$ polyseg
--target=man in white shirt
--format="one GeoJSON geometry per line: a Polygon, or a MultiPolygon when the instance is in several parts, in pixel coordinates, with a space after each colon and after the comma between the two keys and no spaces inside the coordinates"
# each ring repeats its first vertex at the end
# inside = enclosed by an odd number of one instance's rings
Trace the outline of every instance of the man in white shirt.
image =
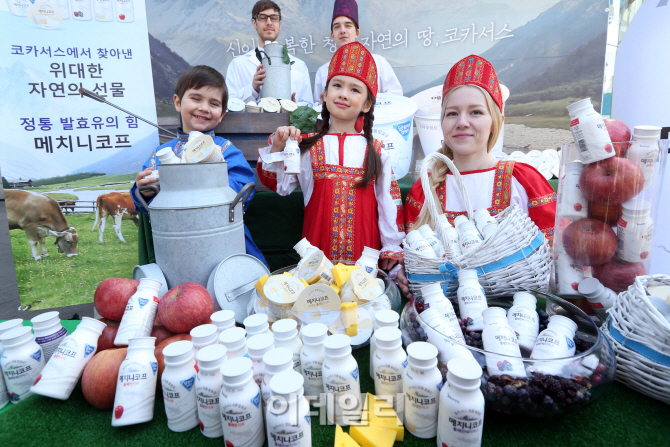
{"type": "MultiPolygon", "coordinates": [[[[355,0],[335,0],[332,22],[331,23],[331,38],[335,43],[338,49],[345,44],[356,41],[360,34],[360,30],[358,24],[358,7],[355,0]]],[[[378,73],[378,92],[383,93],[387,92],[398,95],[403,95],[402,87],[393,70],[390,64],[383,56],[376,54],[372,54],[374,60],[376,64],[378,73]]],[[[324,91],[328,75],[328,71],[329,61],[323,65],[318,69],[315,77],[314,94],[313,100],[317,105],[322,102],[322,95],[324,91]]]]}
{"type": "MultiPolygon", "coordinates": [[[[257,102],[260,98],[265,72],[256,55],[256,48],[247,53],[234,58],[228,67],[225,79],[230,97],[241,99],[246,102],[253,101],[257,102]]],[[[258,33],[258,48],[263,49],[266,41],[276,41],[281,30],[281,10],[277,4],[269,0],[259,0],[252,9],[252,24],[258,33]]],[[[309,72],[305,63],[301,60],[289,54],[291,62],[291,88],[293,101],[312,103],[312,93],[309,72]]]]}

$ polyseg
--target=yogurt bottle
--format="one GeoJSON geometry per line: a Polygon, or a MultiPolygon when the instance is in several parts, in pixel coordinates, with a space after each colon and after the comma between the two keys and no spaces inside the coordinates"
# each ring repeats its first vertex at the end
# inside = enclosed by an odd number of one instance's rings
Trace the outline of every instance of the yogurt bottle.
{"type": "Polygon", "coordinates": [[[91,20],[93,16],[91,0],[70,0],[71,15],[74,20],[87,21],[91,20]]]}
{"type": "Polygon", "coordinates": [[[457,333],[442,317],[436,309],[428,309],[423,311],[419,317],[424,324],[423,326],[427,336],[427,341],[435,346],[438,350],[438,355],[441,362],[446,364],[450,359],[459,357],[462,358],[473,358],[472,352],[466,347],[461,329],[457,333]]]}
{"type": "Polygon", "coordinates": [[[248,357],[248,352],[246,344],[246,333],[243,328],[235,327],[223,331],[219,336],[219,343],[227,348],[227,358],[230,359],[240,357],[248,357]]]}
{"type": "Polygon", "coordinates": [[[583,194],[579,185],[579,180],[585,165],[579,161],[569,162],[565,164],[565,169],[559,181],[558,192],[557,214],[561,217],[573,220],[573,221],[588,217],[588,201],[583,194]]]}
{"type": "Polygon", "coordinates": [[[268,315],[260,313],[256,313],[258,314],[251,315],[245,318],[243,322],[248,338],[259,334],[272,334],[269,328],[268,315]]]}
{"type": "Polygon", "coordinates": [[[192,339],[194,355],[196,356],[196,364],[197,362],[197,352],[205,347],[210,345],[217,344],[218,340],[217,327],[212,324],[204,324],[191,329],[190,334],[192,339]]]}
{"type": "Polygon", "coordinates": [[[268,447],[311,447],[312,443],[310,410],[308,401],[304,396],[303,384],[304,380],[302,375],[294,371],[285,371],[274,376],[270,384],[273,396],[272,403],[266,410],[266,423],[268,447]]]}
{"type": "Polygon", "coordinates": [[[271,396],[270,381],[274,375],[284,371],[292,370],[293,364],[293,354],[288,348],[276,348],[266,352],[263,356],[263,364],[265,372],[261,388],[262,401],[266,406],[271,396]]]}
{"type": "Polygon", "coordinates": [[[259,388],[253,380],[252,361],[247,358],[234,358],[226,362],[221,368],[221,373],[223,377],[223,387],[221,388],[219,404],[221,413],[224,440],[226,446],[243,447],[260,447],[264,444],[265,438],[263,416],[261,405],[261,394],[259,388]]]}
{"type": "Polygon", "coordinates": [[[156,337],[130,338],[126,357],[119,369],[112,419],[112,426],[123,426],[137,424],[153,420],[157,378],[158,363],[154,355],[156,337]]]}
{"type": "Polygon", "coordinates": [[[303,347],[303,343],[298,336],[297,323],[295,320],[289,319],[282,319],[275,322],[272,326],[275,347],[280,348],[282,347],[291,350],[293,357],[293,370],[299,373],[301,372],[301,367],[300,354],[303,347]]]}
{"type": "Polygon", "coordinates": [[[448,363],[447,381],[440,394],[439,421],[437,436],[437,446],[447,446],[480,447],[482,440],[485,402],[484,397],[480,389],[482,370],[477,362],[460,359],[454,359],[448,363]]]}
{"type": "Polygon", "coordinates": [[[586,278],[580,282],[578,288],[579,292],[584,295],[593,311],[599,316],[602,321],[604,321],[608,318],[607,310],[613,306],[617,298],[617,294],[610,289],[603,286],[597,278],[586,278]]]}
{"type": "Polygon", "coordinates": [[[284,174],[295,175],[300,174],[300,149],[298,143],[298,141],[290,138],[286,142],[285,147],[283,151],[284,161],[284,174]]]}
{"type": "MultiPolygon", "coordinates": [[[[531,354],[531,359],[559,359],[567,357],[571,357],[575,354],[576,348],[574,341],[574,337],[577,329],[576,323],[565,316],[555,315],[550,318],[547,329],[541,332],[538,338],[531,354]]],[[[562,375],[563,371],[563,367],[570,364],[570,359],[563,361],[552,360],[551,362],[544,362],[538,361],[534,362],[534,368],[540,370],[543,374],[562,375]]]]}
{"type": "Polygon", "coordinates": [[[457,291],[461,319],[468,330],[473,331],[482,330],[484,326],[482,312],[488,308],[488,306],[484,290],[478,281],[476,270],[465,269],[458,272],[459,287],[457,291]]]}
{"type": "Polygon", "coordinates": [[[4,380],[11,403],[16,404],[33,394],[29,389],[39,376],[45,364],[45,361],[42,348],[35,342],[35,338],[30,327],[26,326],[18,326],[0,335],[0,341],[5,349],[0,358],[0,367],[3,373],[4,380]]]}
{"type": "Polygon", "coordinates": [[[437,255],[429,243],[424,238],[418,230],[413,230],[406,234],[406,241],[411,248],[419,252],[422,256],[430,258],[437,258],[437,255]]]}
{"type": "Polygon", "coordinates": [[[319,250],[318,248],[311,245],[307,239],[303,238],[293,247],[300,256],[300,260],[294,270],[297,272],[300,268],[304,262],[310,255],[319,250]]]}
{"type": "Polygon", "coordinates": [[[157,280],[149,278],[141,278],[135,294],[128,301],[114,341],[115,346],[127,346],[130,338],[147,337],[150,335],[154,324],[159,302],[158,296],[162,283],[157,280]]]}
{"type": "Polygon", "coordinates": [[[252,361],[253,376],[254,380],[259,387],[261,386],[265,375],[265,370],[263,364],[263,357],[266,353],[275,348],[273,335],[269,334],[259,334],[248,338],[247,341],[247,346],[249,357],[252,361]]]}
{"type": "Polygon", "coordinates": [[[560,296],[580,296],[578,289],[579,283],[585,278],[584,273],[584,266],[578,263],[568,255],[562,244],[555,244],[554,248],[556,255],[554,266],[555,272],[557,291],[560,296]]]}
{"type": "Polygon", "coordinates": [[[491,307],[483,312],[484,322],[485,326],[482,332],[482,339],[484,347],[486,351],[486,364],[489,375],[501,375],[506,374],[515,377],[527,377],[522,359],[518,341],[516,334],[507,321],[505,309],[497,307],[491,307]]]}
{"type": "Polygon", "coordinates": [[[651,251],[654,231],[654,223],[650,217],[651,203],[645,200],[637,199],[632,199],[622,204],[623,212],[617,223],[617,243],[616,256],[625,261],[630,262],[645,262],[649,257],[651,251]]]}
{"type": "Polygon", "coordinates": [[[134,9],[133,0],[115,0],[115,6],[116,20],[123,23],[134,22],[135,17],[134,13],[134,9]]]}
{"type": "Polygon", "coordinates": [[[91,318],[83,317],[81,322],[72,334],[66,337],[60,344],[49,362],[44,368],[30,389],[33,393],[62,400],[68,399],[82,374],[85,367],[96,353],[98,340],[105,326],[104,322],[91,318]]]}
{"type": "Polygon", "coordinates": [[[39,315],[31,319],[35,336],[35,342],[42,347],[45,359],[45,363],[48,363],[54,352],[61,342],[67,335],[67,330],[61,324],[58,311],[51,311],[39,315]]]}
{"type": "Polygon", "coordinates": [[[163,349],[165,367],[161,380],[165,409],[168,422],[168,427],[171,431],[178,432],[187,431],[199,425],[195,387],[196,374],[195,363],[193,356],[193,344],[189,341],[183,340],[172,343],[163,349]]]}
{"type": "Polygon", "coordinates": [[[571,118],[570,127],[581,161],[587,164],[610,158],[615,156],[615,151],[610,137],[603,119],[601,115],[595,111],[590,98],[586,98],[570,105],[567,108],[571,118]]]}
{"type": "MultiPolygon", "coordinates": [[[[449,325],[453,328],[454,332],[458,334],[462,333],[460,325],[451,301],[445,297],[441,286],[439,282],[435,282],[427,285],[420,289],[424,302],[424,308],[435,308],[449,325]]],[[[464,341],[462,335],[459,337],[464,341]]]]}
{"type": "Polygon", "coordinates": [[[220,370],[226,359],[226,348],[218,344],[214,344],[201,349],[196,355],[199,369],[196,377],[195,390],[198,407],[197,408],[201,434],[209,438],[218,438],[223,436],[221,416],[219,405],[220,393],[223,383],[220,370]]]}
{"type": "Polygon", "coordinates": [[[462,253],[467,253],[476,250],[483,242],[483,237],[472,222],[464,215],[458,215],[454,221],[454,225],[459,235],[459,243],[462,253]]]}
{"type": "MultiPolygon", "coordinates": [[[[24,320],[20,319],[13,319],[0,323],[0,336],[4,333],[14,328],[22,326],[24,320]]],[[[4,378],[0,382],[0,408],[2,408],[9,403],[9,396],[5,385],[4,378]]],[[[4,350],[2,343],[0,343],[0,358],[4,350]]],[[[2,372],[0,368],[0,375],[2,372]]]]}
{"type": "Polygon", "coordinates": [[[429,244],[439,259],[444,256],[444,249],[441,243],[434,233],[430,226],[431,225],[426,224],[417,229],[418,231],[429,244]]]}
{"type": "MultiPolygon", "coordinates": [[[[441,227],[443,231],[448,239],[450,247],[456,256],[461,256],[462,252],[460,248],[459,236],[457,231],[449,222],[445,214],[439,214],[438,217],[438,223],[441,227]]],[[[441,242],[446,249],[447,244],[443,241],[441,242]]]]}
{"type": "Polygon", "coordinates": [[[32,7],[34,2],[30,0],[10,0],[6,2],[9,10],[12,14],[16,16],[23,17],[27,16],[28,10],[32,7]]]}
{"type": "MultiPolygon", "coordinates": [[[[181,163],[181,159],[177,158],[171,147],[166,147],[156,152],[156,155],[162,165],[169,164],[177,164],[181,163]]],[[[150,175],[150,177],[154,177],[159,178],[159,169],[157,165],[150,175]]],[[[101,0],[99,1],[111,3],[112,0],[101,0]]],[[[113,21],[113,14],[109,19],[104,21],[113,21]]],[[[96,20],[100,20],[98,18],[98,14],[96,11],[96,20]]]]}
{"type": "Polygon", "coordinates": [[[513,305],[507,313],[507,320],[510,327],[516,332],[520,349],[530,354],[535,344],[539,331],[539,318],[536,309],[537,300],[532,294],[525,292],[516,292],[513,298],[513,305]]]}
{"type": "Polygon", "coordinates": [[[483,236],[485,240],[490,238],[497,232],[498,228],[498,223],[490,214],[486,208],[481,208],[474,213],[474,218],[476,226],[478,230],[483,236]]]}
{"type": "Polygon", "coordinates": [[[430,343],[422,342],[414,342],[407,347],[408,362],[403,383],[404,407],[404,424],[408,431],[418,438],[427,439],[435,437],[437,432],[440,391],[443,385],[442,376],[437,366],[437,348],[430,343]]]}
{"type": "Polygon", "coordinates": [[[300,354],[301,366],[301,370],[304,380],[303,386],[305,395],[308,400],[312,401],[315,406],[321,406],[323,402],[320,401],[320,397],[324,390],[323,384],[322,367],[325,357],[325,350],[323,343],[327,336],[328,328],[324,323],[312,323],[302,327],[303,341],[303,347],[300,354]]]}
{"type": "MultiPolygon", "coordinates": [[[[322,283],[328,285],[337,285],[331,270],[335,267],[322,250],[317,250],[306,258],[298,272],[298,278],[304,280],[311,285],[312,284],[322,283]]],[[[269,297],[267,291],[265,295],[269,297]]],[[[301,288],[298,293],[303,290],[301,288]]]]}
{"type": "Polygon", "coordinates": [[[347,425],[360,420],[362,408],[358,364],[351,354],[350,337],[343,334],[338,334],[327,337],[324,343],[326,357],[322,369],[324,388],[326,395],[327,418],[330,424],[347,425]]]}
{"type": "Polygon", "coordinates": [[[368,247],[364,247],[363,251],[360,258],[356,261],[355,265],[362,267],[365,271],[371,275],[376,278],[378,271],[378,262],[381,251],[368,247]]]}
{"type": "Polygon", "coordinates": [[[217,328],[217,334],[220,335],[224,330],[235,327],[235,313],[230,310],[222,310],[213,313],[210,318],[212,322],[217,328]]]}
{"type": "Polygon", "coordinates": [[[114,5],[113,0],[93,0],[94,17],[96,21],[107,22],[114,21],[114,5]]]}
{"type": "Polygon", "coordinates": [[[626,154],[626,158],[636,163],[643,171],[645,183],[643,189],[648,189],[651,185],[655,168],[660,156],[658,142],[661,137],[661,128],[656,126],[635,126],[632,138],[633,140],[626,154]]]}
{"type": "Polygon", "coordinates": [[[395,411],[399,418],[403,421],[403,404],[402,399],[397,397],[403,393],[403,378],[405,374],[405,369],[407,365],[407,356],[402,347],[402,334],[400,329],[391,327],[384,327],[376,330],[376,340],[377,348],[374,355],[373,362],[375,391],[375,395],[384,398],[390,397],[395,411]]]}
{"type": "Polygon", "coordinates": [[[373,321],[373,329],[374,331],[370,339],[370,355],[369,368],[370,378],[374,379],[373,359],[376,348],[376,340],[375,333],[379,328],[388,327],[399,328],[399,316],[397,312],[387,309],[383,309],[374,313],[373,321]]]}

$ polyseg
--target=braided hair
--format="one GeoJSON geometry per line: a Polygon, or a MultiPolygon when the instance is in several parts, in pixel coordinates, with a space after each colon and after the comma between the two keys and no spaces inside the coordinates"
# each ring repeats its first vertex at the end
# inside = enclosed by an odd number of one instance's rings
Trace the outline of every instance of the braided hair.
{"type": "MultiPolygon", "coordinates": [[[[368,88],[367,93],[367,99],[372,105],[368,112],[361,112],[360,116],[364,116],[364,127],[363,125],[364,136],[367,142],[367,152],[364,164],[364,174],[362,180],[355,186],[360,187],[364,187],[369,184],[373,183],[374,179],[380,175],[382,171],[382,164],[381,157],[374,148],[374,139],[372,133],[374,118],[374,110],[375,98],[368,88]]],[[[301,151],[309,150],[321,138],[328,133],[330,126],[330,114],[325,103],[323,103],[321,115],[322,119],[314,136],[303,138],[299,145],[301,151]]],[[[328,85],[325,86],[327,91],[328,85]]]]}

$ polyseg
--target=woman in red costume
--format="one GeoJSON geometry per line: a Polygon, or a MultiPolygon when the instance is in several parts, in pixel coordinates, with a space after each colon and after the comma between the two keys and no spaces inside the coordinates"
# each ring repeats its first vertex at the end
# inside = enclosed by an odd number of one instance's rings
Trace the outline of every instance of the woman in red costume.
{"type": "Polygon", "coordinates": [[[387,270],[403,257],[404,219],[400,191],[393,175],[390,157],[380,141],[373,139],[372,134],[374,104],[377,91],[377,69],[371,54],[359,43],[355,42],[341,46],[334,55],[329,66],[321,124],[316,134],[302,135],[296,127],[280,127],[270,139],[270,146],[259,149],[258,174],[263,184],[282,195],[289,195],[297,186],[303,190],[305,208],[303,234],[311,244],[321,249],[329,259],[357,261],[365,246],[382,251],[380,267],[387,270]],[[289,138],[298,140],[301,149],[300,174],[284,174],[280,154],[289,138]]]}
{"type": "MultiPolygon", "coordinates": [[[[497,161],[489,155],[502,128],[504,118],[501,112],[503,102],[499,83],[492,65],[480,56],[471,55],[456,63],[449,72],[444,85],[441,116],[444,143],[439,152],[452,159],[462,177],[474,211],[485,207],[493,217],[511,205],[517,205],[531,218],[549,241],[553,242],[556,201],[556,194],[542,174],[527,164],[511,161],[497,161]]],[[[439,201],[450,223],[459,215],[466,214],[463,199],[452,174],[444,163],[436,163],[432,171],[429,194],[439,201]]],[[[408,231],[427,223],[429,218],[426,211],[422,212],[426,193],[419,179],[412,187],[405,203],[405,218],[408,231]]],[[[403,289],[407,286],[401,283],[403,289]]]]}

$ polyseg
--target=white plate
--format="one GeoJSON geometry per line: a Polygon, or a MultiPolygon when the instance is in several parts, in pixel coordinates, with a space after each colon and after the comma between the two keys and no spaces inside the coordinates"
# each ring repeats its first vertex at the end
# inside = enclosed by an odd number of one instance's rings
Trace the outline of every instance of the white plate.
{"type": "Polygon", "coordinates": [[[525,162],[525,155],[523,152],[519,151],[514,151],[509,155],[508,160],[512,161],[516,161],[525,162]]]}
{"type": "Polygon", "coordinates": [[[540,165],[544,162],[544,158],[542,153],[538,150],[530,150],[525,156],[524,160],[520,160],[530,165],[539,170],[540,165]]]}

